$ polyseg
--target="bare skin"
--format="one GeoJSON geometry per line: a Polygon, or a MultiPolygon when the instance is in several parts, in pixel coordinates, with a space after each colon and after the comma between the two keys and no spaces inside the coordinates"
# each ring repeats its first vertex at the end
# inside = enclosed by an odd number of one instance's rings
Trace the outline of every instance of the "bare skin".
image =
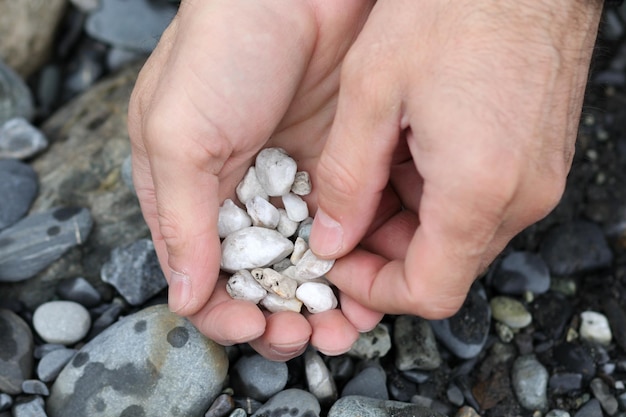
{"type": "Polygon", "coordinates": [[[546,215],[560,199],[570,164],[586,78],[601,7],[600,2],[563,0],[544,5],[537,1],[496,3],[488,1],[365,1],[357,0],[292,2],[288,0],[187,2],[183,1],[178,15],[142,71],[130,102],[129,127],[133,148],[134,180],[142,208],[170,286],[170,309],[189,318],[207,336],[223,344],[247,342],[269,359],[286,360],[301,353],[309,343],[328,355],[347,351],[360,332],[372,329],[385,313],[409,313],[431,318],[448,317],[460,307],[472,282],[516,233],[546,215]],[[267,314],[252,304],[230,299],[219,276],[218,206],[230,195],[257,152],[267,146],[283,146],[313,177],[315,191],[306,201],[316,217],[310,243],[318,255],[341,258],[328,276],[340,289],[341,309],[316,315],[288,313],[267,314]]]}

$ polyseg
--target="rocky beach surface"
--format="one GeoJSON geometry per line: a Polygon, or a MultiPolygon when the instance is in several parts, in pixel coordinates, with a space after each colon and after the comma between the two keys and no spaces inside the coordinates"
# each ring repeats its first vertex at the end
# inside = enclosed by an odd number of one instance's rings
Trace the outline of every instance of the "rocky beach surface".
{"type": "Polygon", "coordinates": [[[285,363],[267,361],[244,344],[224,348],[205,338],[187,321],[168,312],[166,286],[130,180],[130,146],[126,129],[127,101],[143,61],[176,11],[177,3],[164,0],[59,0],[12,2],[0,0],[0,299],[0,417],[121,416],[257,417],[304,416],[529,417],[626,417],[626,7],[606,10],[580,125],[574,163],[562,201],[548,217],[521,233],[473,286],[461,311],[447,320],[431,321],[411,316],[386,316],[374,330],[363,334],[347,354],[329,358],[312,349],[285,363]]]}

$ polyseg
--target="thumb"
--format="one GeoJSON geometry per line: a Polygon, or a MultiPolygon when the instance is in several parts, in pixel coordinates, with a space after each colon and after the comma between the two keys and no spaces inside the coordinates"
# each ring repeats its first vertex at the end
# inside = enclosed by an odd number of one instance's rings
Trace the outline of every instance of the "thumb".
{"type": "Polygon", "coordinates": [[[389,178],[389,169],[400,132],[400,106],[395,105],[400,102],[395,91],[389,91],[395,84],[370,80],[371,75],[359,65],[352,65],[347,61],[342,72],[337,111],[328,139],[322,152],[316,172],[316,185],[318,208],[310,234],[310,246],[317,255],[327,258],[337,258],[343,256],[356,246],[369,228],[389,178]],[[361,68],[355,72],[349,68],[361,68]]]}

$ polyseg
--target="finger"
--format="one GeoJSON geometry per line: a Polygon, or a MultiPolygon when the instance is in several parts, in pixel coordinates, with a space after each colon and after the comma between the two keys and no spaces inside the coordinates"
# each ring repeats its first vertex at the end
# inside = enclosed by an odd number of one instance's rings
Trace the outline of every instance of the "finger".
{"type": "Polygon", "coordinates": [[[305,314],[312,328],[312,335],[310,341],[311,344],[324,354],[333,356],[342,354],[348,351],[358,338],[358,331],[338,308],[315,314],[305,314]]]}
{"type": "Polygon", "coordinates": [[[351,297],[344,293],[339,293],[341,310],[346,319],[347,319],[358,332],[367,332],[372,330],[383,318],[384,314],[367,308],[357,302],[351,297]]]}
{"type": "Polygon", "coordinates": [[[291,312],[280,312],[271,314],[266,313],[266,325],[265,332],[258,338],[248,343],[259,353],[270,360],[281,361],[286,361],[303,353],[307,346],[311,335],[311,327],[305,317],[299,313],[291,312]]]}

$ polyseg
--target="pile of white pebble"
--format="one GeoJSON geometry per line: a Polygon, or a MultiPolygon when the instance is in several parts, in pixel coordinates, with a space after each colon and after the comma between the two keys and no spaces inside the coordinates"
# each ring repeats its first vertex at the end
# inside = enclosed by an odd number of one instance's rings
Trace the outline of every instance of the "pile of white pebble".
{"type": "Polygon", "coordinates": [[[218,228],[222,244],[221,270],[232,274],[227,285],[227,290],[231,297],[258,303],[270,312],[287,311],[300,312],[303,303],[311,314],[337,308],[337,300],[325,275],[333,266],[334,260],[318,259],[308,247],[308,233],[301,233],[304,228],[310,229],[311,220],[306,202],[301,197],[311,193],[310,175],[304,171],[297,172],[297,163],[282,148],[268,148],[261,151],[236,190],[237,196],[245,211],[228,198],[219,209],[218,228]],[[270,197],[280,197],[283,207],[278,208],[270,202],[270,197]]]}

